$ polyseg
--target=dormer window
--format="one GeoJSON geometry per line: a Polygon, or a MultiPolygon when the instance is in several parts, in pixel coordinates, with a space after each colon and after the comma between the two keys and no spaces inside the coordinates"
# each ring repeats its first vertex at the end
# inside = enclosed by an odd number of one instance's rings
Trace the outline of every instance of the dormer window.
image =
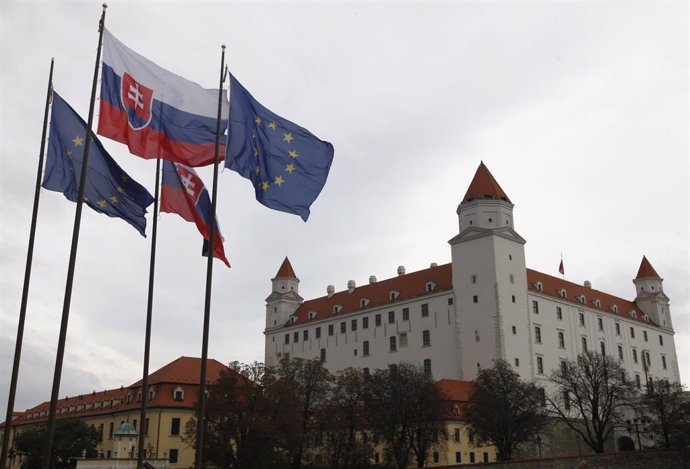
{"type": "Polygon", "coordinates": [[[540,282],[536,282],[535,286],[537,291],[542,292],[543,292],[543,284],[540,282]]]}
{"type": "Polygon", "coordinates": [[[173,399],[176,401],[183,401],[184,399],[184,391],[182,387],[178,386],[173,392],[173,399]]]}
{"type": "Polygon", "coordinates": [[[596,308],[601,309],[601,303],[599,299],[595,299],[593,302],[596,308]]]}
{"type": "Polygon", "coordinates": [[[460,414],[460,410],[458,405],[454,405],[452,409],[452,412],[454,416],[459,416],[460,414]]]}
{"type": "Polygon", "coordinates": [[[317,312],[315,311],[311,311],[308,313],[308,317],[310,320],[315,318],[317,316],[317,312]]]}
{"type": "Polygon", "coordinates": [[[585,304],[586,302],[586,297],[584,295],[580,294],[577,298],[577,299],[581,304],[585,304]]]}
{"type": "Polygon", "coordinates": [[[148,400],[153,400],[156,394],[156,390],[155,387],[151,387],[148,391],[148,400]]]}
{"type": "Polygon", "coordinates": [[[294,324],[296,322],[297,318],[296,316],[291,316],[288,321],[288,324],[294,324]]]}
{"type": "Polygon", "coordinates": [[[342,305],[334,305],[333,308],[333,314],[339,314],[342,310],[342,305]]]}
{"type": "Polygon", "coordinates": [[[559,296],[564,299],[568,298],[567,297],[567,291],[563,288],[562,288],[558,290],[559,296]]]}
{"type": "Polygon", "coordinates": [[[399,292],[397,291],[391,291],[389,294],[389,299],[392,301],[396,300],[398,298],[399,294],[399,292]]]}
{"type": "Polygon", "coordinates": [[[643,318],[645,322],[650,322],[649,316],[646,314],[644,314],[643,318]]]}
{"type": "Polygon", "coordinates": [[[615,304],[611,306],[611,310],[612,308],[613,313],[618,314],[618,308],[616,304],[615,304]]]}
{"type": "Polygon", "coordinates": [[[367,298],[363,298],[361,299],[360,300],[360,308],[364,308],[369,304],[370,300],[367,298]]]}
{"type": "Polygon", "coordinates": [[[436,283],[430,281],[426,283],[426,292],[432,292],[436,287],[436,283]]]}
{"type": "Polygon", "coordinates": [[[635,310],[634,310],[630,312],[630,317],[634,318],[632,319],[637,319],[637,314],[635,310]]]}

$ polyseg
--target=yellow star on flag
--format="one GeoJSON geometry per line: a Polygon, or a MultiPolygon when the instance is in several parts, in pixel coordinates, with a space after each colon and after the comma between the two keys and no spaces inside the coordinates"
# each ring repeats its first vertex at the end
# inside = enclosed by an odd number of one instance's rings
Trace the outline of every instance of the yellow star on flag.
{"type": "Polygon", "coordinates": [[[296,150],[292,150],[288,152],[289,156],[293,158],[294,159],[298,157],[298,154],[296,150]]]}
{"type": "Polygon", "coordinates": [[[122,187],[118,185],[116,188],[117,191],[121,193],[125,191],[124,190],[122,187]]]}
{"type": "Polygon", "coordinates": [[[258,115],[255,120],[256,124],[260,126],[262,122],[262,120],[258,115]]]}
{"type": "Polygon", "coordinates": [[[280,187],[284,181],[282,177],[283,176],[276,176],[275,179],[274,184],[278,185],[280,187]]]}
{"type": "Polygon", "coordinates": [[[67,156],[71,158],[72,154],[72,151],[71,150],[67,150],[66,155],[67,153],[67,156]]]}
{"type": "Polygon", "coordinates": [[[289,163],[291,164],[287,164],[285,170],[286,171],[291,174],[294,170],[295,168],[293,163],[289,163]]]}
{"type": "Polygon", "coordinates": [[[285,133],[284,136],[283,141],[290,143],[294,138],[293,137],[291,133],[285,133]]]}
{"type": "Polygon", "coordinates": [[[71,141],[74,143],[75,147],[78,146],[83,146],[83,138],[79,137],[80,136],[75,136],[75,138],[71,141]]]}
{"type": "Polygon", "coordinates": [[[117,196],[112,196],[111,195],[110,200],[112,204],[117,204],[118,202],[117,196]]]}
{"type": "Polygon", "coordinates": [[[257,165],[255,170],[257,175],[258,174],[260,173],[260,166],[257,165]]]}
{"type": "Polygon", "coordinates": [[[101,199],[96,203],[98,204],[100,208],[104,208],[106,206],[107,202],[105,200],[101,199]]]}
{"type": "Polygon", "coordinates": [[[276,130],[276,126],[277,127],[275,122],[271,121],[268,125],[269,128],[273,130],[276,130]]]}
{"type": "Polygon", "coordinates": [[[261,185],[262,190],[266,191],[267,190],[269,189],[270,185],[268,182],[263,182],[261,185]]]}
{"type": "Polygon", "coordinates": [[[259,152],[257,148],[254,148],[254,155],[256,158],[259,154],[259,152]]]}
{"type": "Polygon", "coordinates": [[[120,177],[120,178],[123,182],[127,182],[129,179],[129,178],[126,174],[122,174],[120,177]]]}

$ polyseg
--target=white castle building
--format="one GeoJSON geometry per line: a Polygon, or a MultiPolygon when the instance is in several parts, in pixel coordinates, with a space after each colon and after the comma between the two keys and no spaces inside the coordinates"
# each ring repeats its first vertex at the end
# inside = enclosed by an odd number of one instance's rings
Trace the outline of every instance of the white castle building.
{"type": "Polygon", "coordinates": [[[635,280],[635,299],[630,301],[592,288],[588,281],[581,285],[526,268],[524,240],[514,229],[513,204],[482,162],[458,208],[459,233],[450,240],[452,262],[408,274],[399,266],[397,277],[381,280],[371,277],[368,284],[359,287],[351,280],[346,291],[336,292],[333,286],[328,287],[326,296],[305,301],[299,294],[299,281],[287,257],[272,282],[272,292],[266,301],[265,364],[274,365],[283,357],[321,358],[332,373],[350,366],[374,371],[393,363],[407,362],[421,365],[436,378],[473,380],[479,368],[492,366],[493,359],[505,359],[526,379],[546,384],[550,372],[567,359],[573,359],[585,349],[615,356],[640,387],[648,379],[680,380],[668,297],[663,292],[662,279],[644,256],[635,280]]]}

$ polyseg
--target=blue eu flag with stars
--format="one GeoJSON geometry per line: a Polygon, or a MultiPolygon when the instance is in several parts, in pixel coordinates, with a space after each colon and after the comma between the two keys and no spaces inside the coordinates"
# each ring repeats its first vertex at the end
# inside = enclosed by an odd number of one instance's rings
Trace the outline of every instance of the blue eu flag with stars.
{"type": "MultiPolygon", "coordinates": [[[[141,235],[145,236],[146,218],[146,209],[154,200],[151,194],[141,185],[132,179],[123,171],[106,151],[93,132],[92,134],[84,193],[84,202],[94,210],[112,217],[119,217],[131,224],[141,235]]],[[[46,189],[63,193],[68,200],[76,202],[78,197],[79,181],[82,164],[87,125],[79,116],[57,93],[53,91],[51,123],[45,173],[42,186],[46,189]]]]}
{"type": "Polygon", "coordinates": [[[327,179],[334,153],[333,146],[328,142],[322,141],[307,130],[275,114],[256,101],[248,91],[230,74],[230,115],[228,126],[228,139],[225,165],[251,181],[254,187],[257,201],[270,208],[299,215],[304,221],[308,220],[311,205],[321,191],[327,179]]]}

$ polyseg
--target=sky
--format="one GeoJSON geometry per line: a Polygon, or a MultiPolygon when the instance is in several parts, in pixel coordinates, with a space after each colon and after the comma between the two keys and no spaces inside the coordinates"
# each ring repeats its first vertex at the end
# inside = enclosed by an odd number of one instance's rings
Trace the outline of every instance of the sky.
{"type": "MultiPolygon", "coordinates": [[[[159,65],[209,88],[217,87],[222,43],[226,45],[229,69],[262,104],[335,145],[335,156],[328,181],[305,224],[298,216],[267,209],[255,201],[251,183],[230,170],[220,169],[218,215],[232,269],[216,261],[214,267],[209,356],[223,362],[264,360],[265,301],[280,263],[288,256],[300,281],[299,292],[306,300],[324,295],[329,284],[343,291],[351,278],[361,285],[373,274],[380,280],[394,276],[400,264],[410,272],[451,261],[449,241],[458,231],[456,209],[481,160],[485,163],[513,202],[515,228],[526,240],[527,267],[556,276],[562,254],[567,279],[631,300],[636,296],[632,280],[645,254],[661,277],[670,300],[681,379],[690,383],[689,131],[688,6],[685,2],[520,2],[326,2],[195,2],[114,1],[109,2],[105,26],[122,42],[159,65]]],[[[21,296],[50,59],[55,58],[54,87],[86,120],[102,9],[97,2],[45,2],[4,0],[0,2],[0,413],[5,414],[21,296]]],[[[125,223],[84,208],[82,219],[60,397],[130,385],[141,378],[150,242],[125,223]]],[[[42,190],[15,411],[21,411],[50,398],[75,206],[59,193],[42,190]]],[[[166,212],[159,216],[150,370],[155,370],[180,356],[201,356],[206,260],[200,256],[201,238],[194,225],[166,212]]],[[[104,146],[132,177],[153,191],[155,162],[131,156],[124,145],[103,138],[104,146]]],[[[212,181],[212,167],[198,170],[208,187],[212,181]]]]}

